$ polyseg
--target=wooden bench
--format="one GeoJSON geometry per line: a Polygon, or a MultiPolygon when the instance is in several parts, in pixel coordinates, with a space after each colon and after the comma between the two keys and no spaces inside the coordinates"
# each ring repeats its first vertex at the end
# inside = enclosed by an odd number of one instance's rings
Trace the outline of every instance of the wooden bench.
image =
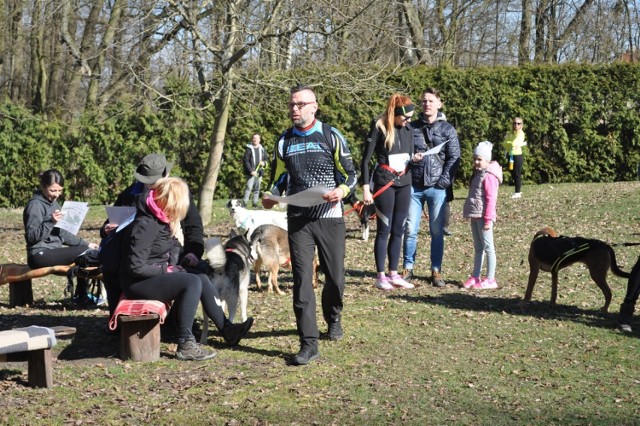
{"type": "Polygon", "coordinates": [[[28,382],[31,387],[51,387],[53,383],[52,378],[52,361],[51,348],[56,345],[55,330],[51,328],[35,326],[20,328],[12,330],[0,331],[0,361],[5,362],[9,362],[28,361],[28,382]]]}
{"type": "MultiPolygon", "coordinates": [[[[75,264],[61,265],[32,269],[28,265],[11,263],[11,264],[0,264],[0,285],[8,283],[10,287],[9,296],[9,303],[10,307],[33,305],[33,300],[32,279],[43,277],[50,275],[68,276],[75,264]]],[[[99,285],[102,278],[100,271],[97,267],[88,267],[75,270],[74,275],[81,278],[86,278],[90,285],[91,283],[99,285]]]]}
{"type": "Polygon", "coordinates": [[[33,300],[32,279],[43,277],[49,275],[67,276],[67,274],[73,265],[61,265],[32,269],[28,265],[11,263],[10,264],[0,264],[0,285],[9,283],[10,289],[10,298],[9,303],[10,307],[33,305],[33,300]]]}

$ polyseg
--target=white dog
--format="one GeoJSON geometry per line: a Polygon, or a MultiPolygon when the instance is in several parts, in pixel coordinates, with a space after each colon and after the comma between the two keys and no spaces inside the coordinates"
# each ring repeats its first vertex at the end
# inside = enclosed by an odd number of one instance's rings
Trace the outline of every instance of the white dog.
{"type": "Polygon", "coordinates": [[[235,222],[235,226],[241,233],[245,233],[248,240],[253,232],[259,225],[270,224],[275,225],[287,230],[287,219],[286,212],[266,210],[250,210],[246,209],[243,201],[235,199],[228,200],[227,207],[235,222]]]}

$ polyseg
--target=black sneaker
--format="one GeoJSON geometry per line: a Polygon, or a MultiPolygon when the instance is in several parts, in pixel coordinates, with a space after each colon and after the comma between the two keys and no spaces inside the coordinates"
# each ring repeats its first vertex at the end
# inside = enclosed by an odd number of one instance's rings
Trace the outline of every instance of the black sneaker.
{"type": "Polygon", "coordinates": [[[225,325],[222,331],[222,335],[226,342],[231,346],[235,346],[239,343],[242,338],[244,338],[253,324],[254,321],[252,317],[249,317],[244,323],[234,324],[226,320],[225,325]]]}
{"type": "Polygon", "coordinates": [[[317,347],[305,346],[301,348],[300,352],[291,359],[289,364],[297,366],[301,365],[305,365],[315,360],[319,357],[319,352],[317,347]]]}
{"type": "Polygon", "coordinates": [[[344,334],[341,325],[341,321],[337,321],[333,323],[329,323],[327,336],[329,340],[333,341],[337,341],[343,338],[344,334]]]}
{"type": "Polygon", "coordinates": [[[216,352],[213,351],[206,348],[202,345],[196,342],[195,338],[191,337],[190,339],[185,340],[178,343],[178,347],[176,353],[176,357],[181,360],[193,360],[198,361],[210,359],[216,356],[216,352]]]}

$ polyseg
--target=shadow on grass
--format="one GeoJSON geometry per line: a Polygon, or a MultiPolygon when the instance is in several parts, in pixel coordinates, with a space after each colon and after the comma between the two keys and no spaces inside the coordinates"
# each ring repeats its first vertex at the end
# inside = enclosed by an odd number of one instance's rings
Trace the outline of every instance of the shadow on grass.
{"type": "MultiPolygon", "coordinates": [[[[602,314],[598,309],[584,309],[575,306],[558,304],[552,307],[548,302],[540,301],[523,302],[522,298],[506,298],[480,295],[476,293],[466,292],[464,293],[445,293],[434,296],[391,295],[390,298],[396,298],[409,302],[443,306],[452,309],[481,312],[489,312],[504,313],[516,316],[527,316],[543,320],[569,321],[593,327],[616,330],[616,323],[617,313],[602,314]]],[[[640,325],[636,324],[634,332],[624,335],[640,338],[640,325]]]]}

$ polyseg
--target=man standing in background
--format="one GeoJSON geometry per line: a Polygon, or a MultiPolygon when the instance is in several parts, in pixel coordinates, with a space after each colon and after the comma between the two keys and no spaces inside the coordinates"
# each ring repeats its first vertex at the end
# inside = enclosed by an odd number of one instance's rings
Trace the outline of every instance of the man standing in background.
{"type": "Polygon", "coordinates": [[[253,207],[258,207],[259,196],[260,192],[262,178],[266,164],[267,153],[261,143],[261,137],[258,133],[252,135],[252,140],[251,144],[247,144],[245,153],[243,157],[243,163],[245,174],[247,178],[247,182],[244,197],[245,206],[248,207],[249,198],[252,194],[253,207]]]}

